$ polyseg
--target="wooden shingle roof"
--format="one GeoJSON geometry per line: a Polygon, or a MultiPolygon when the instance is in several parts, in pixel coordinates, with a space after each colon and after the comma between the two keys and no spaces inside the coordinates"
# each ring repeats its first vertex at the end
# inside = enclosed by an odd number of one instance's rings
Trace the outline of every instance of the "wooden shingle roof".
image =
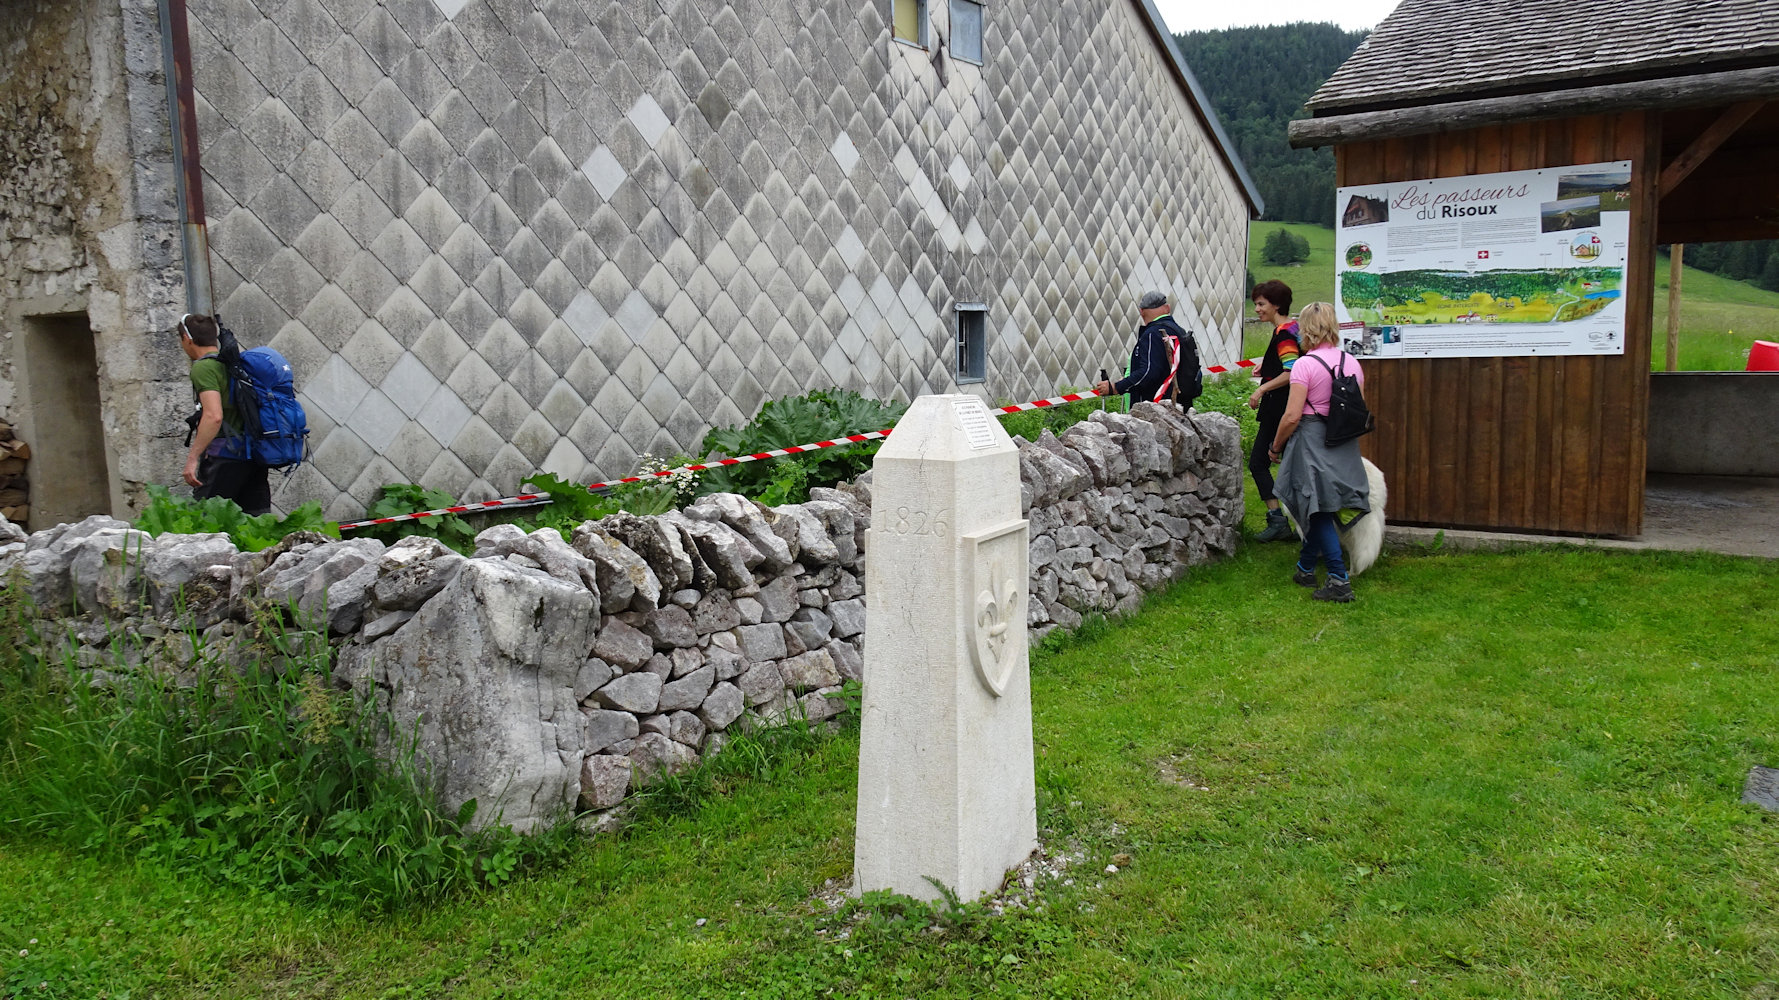
{"type": "Polygon", "coordinates": [[[1600,0],[1590,3],[1560,3],[1553,0],[1403,0],[1358,49],[1324,84],[1306,105],[1317,116],[1679,76],[1746,67],[1779,65],[1779,0],[1600,0]]]}

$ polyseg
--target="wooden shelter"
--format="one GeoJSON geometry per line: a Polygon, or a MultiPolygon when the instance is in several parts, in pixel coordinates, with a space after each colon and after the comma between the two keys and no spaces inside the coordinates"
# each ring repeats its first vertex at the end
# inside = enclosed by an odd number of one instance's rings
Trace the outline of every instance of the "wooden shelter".
{"type": "Polygon", "coordinates": [[[1656,247],[1669,242],[1779,238],[1779,0],[1683,5],[1610,0],[1585,11],[1549,0],[1405,0],[1307,103],[1312,116],[1289,127],[1293,146],[1335,146],[1338,186],[1351,186],[1621,160],[1632,161],[1629,257],[1625,274],[1626,348],[1617,356],[1366,359],[1368,391],[1381,428],[1364,446],[1390,482],[1391,521],[1445,527],[1631,536],[1642,532],[1656,247]]]}

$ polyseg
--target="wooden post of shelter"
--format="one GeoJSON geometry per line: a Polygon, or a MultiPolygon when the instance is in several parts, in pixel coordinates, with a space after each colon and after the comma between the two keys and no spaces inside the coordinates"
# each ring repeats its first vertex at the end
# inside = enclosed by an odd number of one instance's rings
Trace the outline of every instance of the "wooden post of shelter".
{"type": "Polygon", "coordinates": [[[1670,257],[1670,283],[1668,291],[1665,370],[1671,372],[1677,370],[1677,363],[1684,249],[1684,243],[1671,244],[1670,257]]]}

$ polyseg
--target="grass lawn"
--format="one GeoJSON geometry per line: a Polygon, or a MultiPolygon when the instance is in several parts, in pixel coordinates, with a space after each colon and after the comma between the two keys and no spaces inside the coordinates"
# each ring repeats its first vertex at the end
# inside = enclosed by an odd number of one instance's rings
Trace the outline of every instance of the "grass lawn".
{"type": "MultiPolygon", "coordinates": [[[[1691,371],[1743,370],[1754,339],[1779,342],[1779,294],[1686,266],[1683,273],[1681,322],[1678,370],[1691,371]]],[[[1334,255],[1334,229],[1315,225],[1256,221],[1251,223],[1248,267],[1257,282],[1277,278],[1293,287],[1295,311],[1311,301],[1333,301],[1334,255]],[[1280,227],[1306,238],[1312,250],[1309,262],[1283,268],[1262,263],[1259,252],[1267,235],[1280,227]]],[[[1652,370],[1664,369],[1667,320],[1667,293],[1670,269],[1667,255],[1657,255],[1652,370]]],[[[1255,321],[1244,325],[1243,357],[1255,358],[1263,351],[1271,331],[1255,321]]]]}
{"type": "Polygon", "coordinates": [[[0,997],[316,997],[949,996],[1726,998],[1779,997],[1779,817],[1737,802],[1751,764],[1779,765],[1779,700],[1772,696],[1779,627],[1779,563],[1619,552],[1395,553],[1358,581],[1355,606],[1317,606],[1287,580],[1290,546],[1248,544],[1234,560],[1199,571],[1127,622],[1088,630],[1032,665],[1039,808],[1047,848],[1085,853],[1071,884],[1043,883],[1040,909],[991,918],[978,907],[944,915],[875,901],[857,925],[827,914],[811,892],[850,873],[857,738],[848,733],[770,760],[764,777],[726,777],[722,793],[678,809],[656,806],[625,831],[589,842],[565,865],[478,896],[379,919],[308,907],[15,840],[0,840],[0,997]]]}

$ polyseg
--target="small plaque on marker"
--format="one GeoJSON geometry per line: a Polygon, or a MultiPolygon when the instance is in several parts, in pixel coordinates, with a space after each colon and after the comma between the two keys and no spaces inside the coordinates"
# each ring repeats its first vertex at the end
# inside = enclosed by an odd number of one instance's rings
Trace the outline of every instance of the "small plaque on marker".
{"type": "Polygon", "coordinates": [[[952,406],[968,438],[971,447],[978,450],[994,447],[996,443],[992,430],[992,418],[981,400],[973,396],[952,399],[952,406]]]}

